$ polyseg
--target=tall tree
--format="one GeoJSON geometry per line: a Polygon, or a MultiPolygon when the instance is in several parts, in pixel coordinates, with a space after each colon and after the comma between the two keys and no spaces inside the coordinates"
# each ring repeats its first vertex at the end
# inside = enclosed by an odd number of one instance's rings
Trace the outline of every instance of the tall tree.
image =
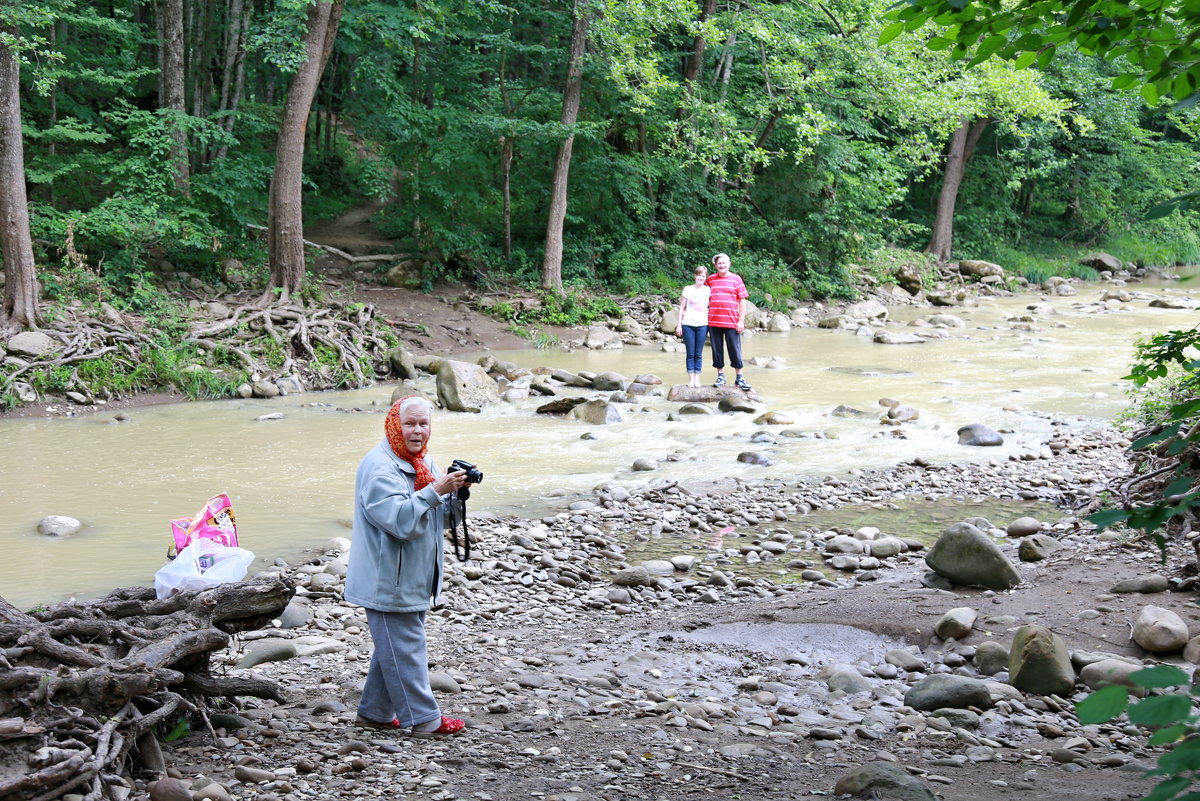
{"type": "Polygon", "coordinates": [[[184,0],[163,0],[159,5],[159,22],[161,27],[160,82],[160,106],[175,113],[171,133],[174,144],[171,155],[175,173],[175,189],[182,194],[188,195],[190,182],[187,135],[181,124],[181,118],[186,112],[184,18],[184,0]]]}
{"type": "Polygon", "coordinates": [[[277,291],[279,301],[285,302],[302,287],[305,270],[302,201],[303,162],[307,121],[325,64],[333,47],[345,0],[313,2],[308,8],[304,39],[304,57],[292,79],[284,106],[276,148],[276,161],[269,190],[267,231],[269,261],[271,270],[270,284],[263,302],[270,301],[277,291]]]}
{"type": "Polygon", "coordinates": [[[5,3],[0,9],[0,131],[0,247],[4,262],[5,280],[3,305],[0,309],[0,322],[31,328],[37,326],[39,290],[35,267],[29,223],[21,118],[20,89],[20,63],[15,43],[20,41],[20,29],[8,19],[12,3],[5,3]]]}
{"type": "Polygon", "coordinates": [[[560,122],[567,131],[566,136],[557,149],[551,186],[551,197],[546,234],[541,284],[543,289],[562,290],[563,227],[568,203],[568,181],[575,135],[572,129],[577,120],[580,105],[582,78],[582,61],[586,45],[590,14],[587,0],[574,0],[571,42],[560,122]]]}
{"type": "Polygon", "coordinates": [[[930,242],[925,250],[944,262],[951,257],[953,239],[954,212],[966,165],[970,159],[982,133],[993,120],[986,118],[974,120],[963,118],[960,125],[953,132],[950,139],[930,242]]]}

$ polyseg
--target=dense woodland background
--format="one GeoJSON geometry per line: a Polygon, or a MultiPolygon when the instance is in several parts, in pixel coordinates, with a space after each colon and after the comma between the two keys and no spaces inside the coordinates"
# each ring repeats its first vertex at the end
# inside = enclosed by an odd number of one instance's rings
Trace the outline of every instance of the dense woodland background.
{"type": "MultiPolygon", "coordinates": [[[[1124,258],[1165,263],[1196,260],[1200,217],[1189,211],[1149,223],[1140,218],[1150,205],[1195,186],[1199,124],[1196,111],[1149,105],[1142,95],[1111,88],[1120,64],[1061,47],[1042,72],[995,60],[971,68],[925,46],[936,27],[880,45],[887,3],[682,0],[453,0],[313,3],[308,0],[41,0],[0,2],[0,48],[19,71],[19,102],[2,105],[6,131],[20,130],[34,264],[43,297],[53,298],[84,278],[107,286],[114,300],[132,303],[161,263],[205,278],[230,255],[247,265],[245,280],[297,292],[298,231],[286,231],[290,205],[310,224],[372,199],[386,201],[374,219],[400,252],[421,255],[426,287],[443,276],[557,286],[591,283],[621,294],[678,286],[691,266],[724,249],[762,297],[849,296],[854,290],[853,264],[869,264],[889,245],[954,257],[980,257],[1035,272],[1080,248],[1102,247],[1124,258]],[[306,64],[316,65],[308,110],[296,102],[306,64]]],[[[4,186],[6,207],[23,201],[4,186]]]]}

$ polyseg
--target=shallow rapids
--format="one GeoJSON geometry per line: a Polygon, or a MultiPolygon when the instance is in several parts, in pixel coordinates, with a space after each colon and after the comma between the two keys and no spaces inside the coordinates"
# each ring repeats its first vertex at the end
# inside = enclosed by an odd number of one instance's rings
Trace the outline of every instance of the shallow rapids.
{"type": "MultiPolygon", "coordinates": [[[[1112,419],[1125,405],[1123,381],[1136,337],[1195,323],[1190,311],[1152,308],[1141,297],[1107,312],[1095,305],[1107,285],[1081,285],[1078,296],[1044,298],[1057,312],[1031,324],[1015,321],[1037,297],[984,298],[978,308],[893,308],[894,328],[941,310],[961,317],[967,325],[921,345],[880,345],[851,331],[805,329],[746,337],[745,357],[777,357],[788,365],[782,369],[748,366],[746,374],[766,408],[794,419],[792,427],[756,427],[750,414],[691,416],[675,423],[666,418],[679,405],[653,396],[620,409],[625,421],[604,427],[534,415],[543,398],[493,406],[478,415],[437,413],[430,451],[441,465],[459,457],[479,464],[486,481],[472,492],[471,509],[538,517],[561,508],[563,495],[586,492],[604,481],[632,484],[669,479],[701,484],[723,479],[782,479],[885,467],[918,457],[935,462],[986,461],[1039,450],[1061,425],[1087,427],[1112,419]],[[958,446],[956,430],[969,423],[983,423],[1003,432],[1006,444],[996,449],[958,446]],[[898,428],[879,425],[883,396],[917,407],[921,419],[898,428]],[[735,461],[741,451],[761,451],[774,465],[760,468],[735,461]],[[659,462],[654,472],[630,471],[639,456],[659,462]],[[829,415],[839,404],[863,411],[859,418],[829,415]]],[[[169,519],[193,515],[211,494],[230,492],[243,544],[266,563],[319,546],[334,536],[347,536],[354,468],[364,452],[378,442],[392,386],[382,385],[360,391],[295,395],[269,400],[184,403],[134,409],[129,422],[117,423],[104,413],[89,417],[0,420],[0,548],[0,594],[20,607],[100,594],[115,586],[150,583],[170,543],[169,519]],[[50,514],[73,516],[85,523],[82,532],[59,540],[37,535],[37,521],[50,514]],[[276,411],[283,419],[256,422],[256,418],[276,411]]],[[[665,388],[684,381],[683,356],[655,344],[608,351],[526,351],[494,353],[523,366],[659,375],[665,388]]],[[[1191,283],[1164,286],[1130,285],[1127,290],[1198,297],[1191,283]]]]}

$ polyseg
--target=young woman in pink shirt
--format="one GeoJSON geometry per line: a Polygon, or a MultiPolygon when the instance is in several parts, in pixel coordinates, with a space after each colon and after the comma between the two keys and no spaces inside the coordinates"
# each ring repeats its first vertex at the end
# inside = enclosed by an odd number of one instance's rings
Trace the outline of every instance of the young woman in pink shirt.
{"type": "Polygon", "coordinates": [[[699,388],[702,369],[704,343],[707,335],[710,296],[711,291],[706,284],[707,269],[701,265],[694,270],[694,283],[684,288],[680,297],[679,318],[675,333],[684,339],[686,354],[686,366],[689,388],[699,388]]]}

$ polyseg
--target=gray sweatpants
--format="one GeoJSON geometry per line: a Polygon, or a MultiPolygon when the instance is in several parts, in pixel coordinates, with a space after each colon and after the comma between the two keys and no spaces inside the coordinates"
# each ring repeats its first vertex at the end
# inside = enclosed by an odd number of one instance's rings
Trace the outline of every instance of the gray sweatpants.
{"type": "Polygon", "coordinates": [[[426,612],[392,613],[367,609],[366,614],[374,645],[372,656],[358,711],[360,717],[379,722],[386,722],[396,718],[401,726],[407,727],[437,719],[441,713],[429,685],[427,649],[424,625],[426,612]]]}

